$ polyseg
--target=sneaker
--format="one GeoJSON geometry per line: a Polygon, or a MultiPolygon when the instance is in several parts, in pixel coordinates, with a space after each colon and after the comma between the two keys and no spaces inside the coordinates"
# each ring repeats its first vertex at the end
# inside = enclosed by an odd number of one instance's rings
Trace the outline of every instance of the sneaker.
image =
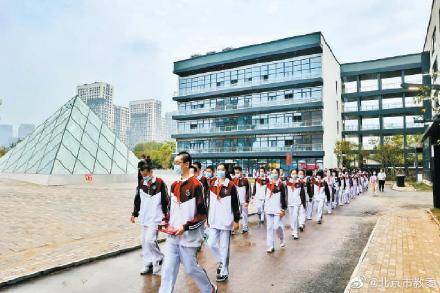
{"type": "Polygon", "coordinates": [[[158,275],[161,270],[162,265],[162,261],[163,260],[159,261],[155,264],[157,265],[153,265],[152,272],[153,275],[158,275]]]}
{"type": "Polygon", "coordinates": [[[242,234],[244,234],[248,233],[248,229],[243,229],[242,232],[242,234]]]}
{"type": "Polygon", "coordinates": [[[321,224],[322,222],[323,221],[319,220],[318,219],[317,224],[321,224]]]}
{"type": "Polygon", "coordinates": [[[228,279],[228,275],[218,275],[216,279],[217,282],[223,282],[227,280],[228,279]]]}
{"type": "Polygon", "coordinates": [[[268,251],[265,251],[269,254],[270,253],[272,253],[276,250],[272,247],[266,250],[268,251]]]}
{"type": "Polygon", "coordinates": [[[296,240],[300,239],[299,238],[298,235],[293,235],[293,239],[296,240]]]}
{"type": "Polygon", "coordinates": [[[305,225],[301,225],[299,228],[300,231],[303,232],[305,227],[303,226],[305,225]]]}
{"type": "Polygon", "coordinates": [[[144,266],[141,270],[140,275],[144,275],[151,274],[153,272],[153,268],[152,264],[151,264],[144,266]]]}
{"type": "Polygon", "coordinates": [[[285,241],[281,242],[280,247],[283,248],[286,246],[285,242],[283,242],[285,241]]]}

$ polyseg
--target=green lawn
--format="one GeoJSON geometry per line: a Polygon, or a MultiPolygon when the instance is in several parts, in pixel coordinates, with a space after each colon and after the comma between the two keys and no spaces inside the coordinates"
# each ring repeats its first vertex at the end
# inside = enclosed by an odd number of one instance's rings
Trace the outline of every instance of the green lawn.
{"type": "Polygon", "coordinates": [[[426,185],[428,184],[417,182],[408,182],[418,191],[432,191],[432,186],[426,185]]]}

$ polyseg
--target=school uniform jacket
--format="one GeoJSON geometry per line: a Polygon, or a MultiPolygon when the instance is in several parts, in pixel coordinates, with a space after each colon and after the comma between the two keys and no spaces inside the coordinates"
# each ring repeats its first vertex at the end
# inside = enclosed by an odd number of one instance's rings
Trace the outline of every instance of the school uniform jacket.
{"type": "Polygon", "coordinates": [[[175,181],[171,186],[170,207],[169,211],[164,219],[165,224],[169,224],[170,227],[177,229],[183,225],[185,231],[182,235],[176,236],[169,236],[168,241],[187,247],[199,247],[203,235],[202,228],[207,217],[207,210],[204,199],[203,192],[203,186],[197,178],[193,176],[185,180],[175,181]]]}
{"type": "Polygon", "coordinates": [[[281,211],[281,209],[287,209],[287,205],[286,196],[285,186],[280,179],[275,182],[268,181],[266,184],[267,189],[265,201],[264,205],[264,209],[266,214],[279,214],[281,211]]]}
{"type": "Polygon", "coordinates": [[[247,178],[243,177],[241,178],[237,178],[237,177],[232,180],[232,181],[235,186],[237,190],[239,200],[240,204],[247,203],[249,203],[250,200],[251,190],[250,184],[247,178]]]}
{"type": "Polygon", "coordinates": [[[265,199],[267,190],[267,186],[266,185],[269,179],[257,177],[255,180],[253,188],[253,194],[252,194],[256,199],[263,200],[265,199]]]}
{"type": "Polygon", "coordinates": [[[306,199],[305,184],[302,180],[298,179],[291,181],[290,180],[286,182],[287,195],[288,201],[287,199],[288,206],[291,206],[298,205],[302,204],[305,209],[306,207],[306,199]]]}
{"type": "Polygon", "coordinates": [[[323,199],[329,201],[330,201],[330,194],[329,187],[326,181],[322,179],[320,180],[313,178],[312,181],[312,183],[314,191],[314,197],[318,200],[323,199]]]}
{"type": "Polygon", "coordinates": [[[210,228],[221,230],[232,230],[233,226],[233,222],[237,222],[240,220],[240,216],[239,201],[236,187],[232,181],[227,178],[221,184],[217,179],[211,184],[210,189],[208,212],[208,223],[210,228]]]}
{"type": "Polygon", "coordinates": [[[168,211],[169,201],[167,189],[166,185],[162,179],[154,177],[146,183],[142,178],[137,187],[134,202],[134,207],[132,215],[139,218],[139,223],[144,226],[155,227],[161,222],[164,216],[168,211]]]}

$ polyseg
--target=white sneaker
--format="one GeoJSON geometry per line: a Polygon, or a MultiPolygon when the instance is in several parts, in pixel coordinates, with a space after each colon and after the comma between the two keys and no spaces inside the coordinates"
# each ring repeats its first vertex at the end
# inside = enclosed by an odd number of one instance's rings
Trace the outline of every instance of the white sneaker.
{"type": "Polygon", "coordinates": [[[285,242],[283,242],[285,241],[281,242],[280,247],[283,248],[286,246],[285,242]]]}
{"type": "Polygon", "coordinates": [[[157,262],[153,265],[152,274],[157,275],[158,275],[161,270],[162,264],[162,260],[161,260],[157,262]]]}
{"type": "Polygon", "coordinates": [[[266,252],[268,253],[272,253],[276,250],[272,247],[271,247],[269,248],[268,248],[266,252]]]}
{"type": "Polygon", "coordinates": [[[151,274],[153,270],[151,269],[153,269],[151,264],[147,265],[144,265],[146,266],[142,267],[140,274],[142,275],[151,274]]]}

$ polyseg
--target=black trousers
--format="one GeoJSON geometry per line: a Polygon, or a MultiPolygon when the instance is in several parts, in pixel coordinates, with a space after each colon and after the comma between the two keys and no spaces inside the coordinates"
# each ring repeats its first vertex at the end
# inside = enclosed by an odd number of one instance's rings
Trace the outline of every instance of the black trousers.
{"type": "Polygon", "coordinates": [[[384,189],[385,180],[380,180],[378,181],[379,183],[379,191],[382,191],[383,193],[384,189]]]}

